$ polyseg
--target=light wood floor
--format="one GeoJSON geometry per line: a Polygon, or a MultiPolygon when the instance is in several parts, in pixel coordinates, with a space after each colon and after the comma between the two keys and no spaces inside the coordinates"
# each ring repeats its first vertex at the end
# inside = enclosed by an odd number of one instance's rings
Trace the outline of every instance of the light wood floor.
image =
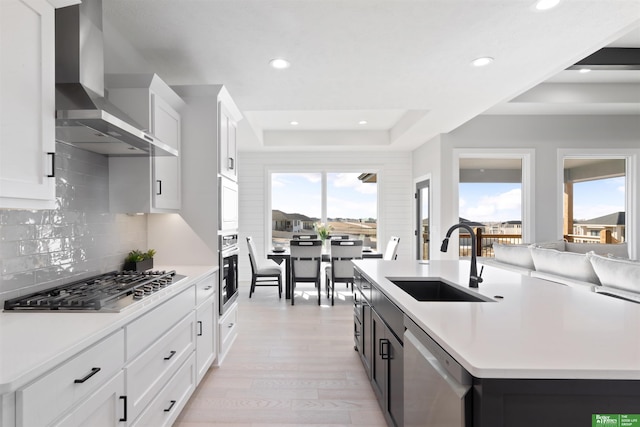
{"type": "Polygon", "coordinates": [[[277,288],[268,287],[258,288],[250,300],[248,296],[248,284],[243,282],[239,299],[239,336],[220,368],[211,368],[173,426],[180,427],[226,426],[243,427],[268,427],[288,425],[305,426],[387,426],[358,356],[353,347],[353,310],[351,294],[345,290],[332,308],[323,294],[321,307],[317,305],[317,296],[310,283],[303,297],[296,296],[296,306],[291,306],[288,300],[277,298],[277,288]]]}

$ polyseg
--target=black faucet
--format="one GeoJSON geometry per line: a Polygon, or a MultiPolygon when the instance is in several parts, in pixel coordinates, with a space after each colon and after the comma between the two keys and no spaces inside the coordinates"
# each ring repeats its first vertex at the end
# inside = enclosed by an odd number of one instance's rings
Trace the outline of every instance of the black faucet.
{"type": "Polygon", "coordinates": [[[468,225],[463,223],[459,223],[454,225],[450,227],[446,234],[446,236],[442,243],[441,248],[441,252],[447,252],[448,247],[449,239],[453,231],[458,228],[462,228],[468,231],[471,237],[471,264],[469,284],[469,288],[478,288],[478,284],[483,281],[482,277],[482,269],[479,276],[477,273],[477,266],[476,243],[476,237],[474,232],[472,228],[468,225]]]}

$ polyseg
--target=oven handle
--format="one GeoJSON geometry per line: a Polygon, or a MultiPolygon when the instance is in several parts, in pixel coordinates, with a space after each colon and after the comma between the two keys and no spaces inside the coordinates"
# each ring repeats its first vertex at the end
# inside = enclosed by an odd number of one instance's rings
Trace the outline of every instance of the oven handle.
{"type": "Polygon", "coordinates": [[[240,252],[239,246],[238,248],[237,246],[229,249],[224,249],[221,253],[222,258],[226,258],[234,255],[238,255],[240,252]]]}

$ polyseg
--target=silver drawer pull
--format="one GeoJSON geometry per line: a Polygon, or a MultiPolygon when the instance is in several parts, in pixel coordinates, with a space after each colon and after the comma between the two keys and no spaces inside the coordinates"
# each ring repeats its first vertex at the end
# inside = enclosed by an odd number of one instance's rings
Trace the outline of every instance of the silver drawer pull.
{"type": "Polygon", "coordinates": [[[228,328],[232,328],[234,325],[234,323],[230,323],[228,326],[228,328]]]}

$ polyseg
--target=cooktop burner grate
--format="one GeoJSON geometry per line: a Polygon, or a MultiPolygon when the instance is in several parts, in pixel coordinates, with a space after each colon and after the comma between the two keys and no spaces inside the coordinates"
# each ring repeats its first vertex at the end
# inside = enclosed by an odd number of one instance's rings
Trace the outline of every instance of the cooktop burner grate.
{"type": "Polygon", "coordinates": [[[176,275],[175,271],[152,271],[144,272],[126,271],[120,272],[115,271],[73,282],[68,284],[37,292],[28,295],[5,301],[4,310],[72,310],[96,311],[115,305],[128,305],[173,283],[173,279],[176,275]],[[120,299],[128,299],[126,304],[117,304],[120,299]]]}

